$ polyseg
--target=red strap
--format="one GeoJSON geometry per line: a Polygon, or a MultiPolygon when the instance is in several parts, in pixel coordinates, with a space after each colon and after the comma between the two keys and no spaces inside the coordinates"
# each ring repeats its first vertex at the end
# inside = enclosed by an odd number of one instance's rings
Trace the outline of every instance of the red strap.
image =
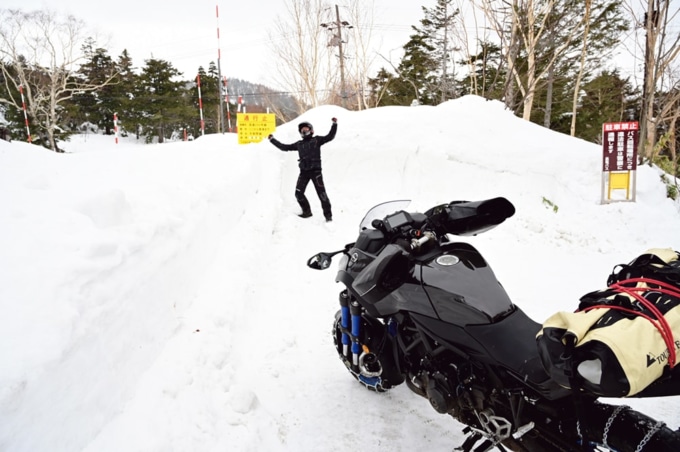
{"type": "Polygon", "coordinates": [[[609,287],[621,293],[629,295],[638,301],[650,311],[656,319],[658,326],[654,319],[638,313],[635,315],[640,315],[653,322],[660,332],[669,351],[669,366],[671,369],[675,366],[676,360],[675,342],[672,330],[666,319],[656,306],[638,293],[640,292],[653,291],[680,298],[680,290],[674,286],[661,281],[648,278],[631,278],[613,284],[609,287]],[[628,287],[624,284],[635,284],[644,283],[648,285],[654,285],[660,287],[628,287]]]}
{"type": "MultiPolygon", "coordinates": [[[[644,314],[639,311],[615,305],[595,305],[583,309],[582,312],[586,312],[595,309],[611,309],[621,311],[641,317],[651,322],[657,329],[660,333],[666,344],[668,347],[668,338],[662,326],[651,317],[644,314]]],[[[671,369],[675,366],[674,351],[672,352],[673,358],[671,363],[671,355],[669,355],[669,365],[671,369]]],[[[670,339],[672,342],[672,335],[670,339]]],[[[669,350],[671,349],[669,346],[669,350]]]]}

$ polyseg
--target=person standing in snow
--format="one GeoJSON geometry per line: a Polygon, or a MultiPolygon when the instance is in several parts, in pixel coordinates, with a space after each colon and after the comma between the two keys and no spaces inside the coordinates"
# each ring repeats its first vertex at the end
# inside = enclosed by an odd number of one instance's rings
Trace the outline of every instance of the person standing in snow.
{"type": "Polygon", "coordinates": [[[292,144],[282,144],[270,134],[268,138],[272,144],[282,151],[298,151],[300,172],[296,185],[295,196],[302,210],[300,218],[308,218],[312,216],[310,204],[304,193],[309,182],[312,181],[320,201],[326,222],[332,221],[331,205],[325,189],[322,173],[320,149],[322,145],[334,139],[337,131],[337,118],[332,118],[332,126],[327,136],[314,136],[313,126],[308,122],[302,122],[297,126],[302,139],[292,144]]]}

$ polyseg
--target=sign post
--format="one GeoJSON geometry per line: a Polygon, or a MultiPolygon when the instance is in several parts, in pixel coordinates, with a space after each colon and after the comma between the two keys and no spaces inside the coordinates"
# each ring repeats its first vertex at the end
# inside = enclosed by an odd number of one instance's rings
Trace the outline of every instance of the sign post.
{"type": "Polygon", "coordinates": [[[639,122],[618,122],[616,123],[603,123],[602,136],[603,149],[602,172],[602,204],[616,201],[635,201],[636,176],[639,122]],[[625,198],[619,194],[625,190],[625,198]],[[612,197],[613,193],[620,196],[612,197]]]}

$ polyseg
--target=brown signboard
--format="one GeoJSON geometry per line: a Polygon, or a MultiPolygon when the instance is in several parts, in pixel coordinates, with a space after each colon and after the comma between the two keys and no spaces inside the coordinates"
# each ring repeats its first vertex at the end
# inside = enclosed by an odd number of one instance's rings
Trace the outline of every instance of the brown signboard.
{"type": "Polygon", "coordinates": [[[602,139],[603,147],[603,172],[622,171],[636,171],[639,128],[639,122],[618,122],[614,123],[604,123],[602,139]]]}

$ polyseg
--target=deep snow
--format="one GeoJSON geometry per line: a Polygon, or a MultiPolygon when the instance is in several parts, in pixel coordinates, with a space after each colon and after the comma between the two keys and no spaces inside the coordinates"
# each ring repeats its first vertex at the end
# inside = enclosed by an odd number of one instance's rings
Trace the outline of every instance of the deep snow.
{"type": "MultiPolygon", "coordinates": [[[[340,285],[334,283],[335,270],[320,272],[305,268],[307,258],[318,251],[333,251],[354,240],[360,220],[372,205],[392,199],[413,199],[412,208],[422,211],[445,201],[505,196],[517,206],[516,215],[491,232],[466,239],[483,253],[515,303],[540,322],[558,310],[574,310],[580,295],[603,287],[612,268],[655,246],[680,249],[680,208],[666,196],[657,168],[638,168],[636,202],[601,203],[601,147],[561,135],[515,117],[498,103],[470,96],[433,107],[386,107],[354,113],[331,105],[306,112],[300,119],[312,121],[318,134],[326,134],[335,115],[340,120],[337,138],[323,147],[324,176],[334,211],[334,222],[325,224],[313,186],[306,191],[316,216],[302,221],[294,197],[298,155],[280,152],[267,142],[239,146],[233,134],[204,136],[190,142],[142,145],[125,138],[116,145],[112,136],[79,135],[63,145],[68,154],[55,154],[24,142],[0,143],[0,450],[15,452],[56,451],[335,451],[416,450],[449,451],[462,442],[461,427],[402,386],[382,395],[365,391],[348,375],[333,349],[330,331],[340,285]]],[[[680,424],[680,397],[621,401],[677,428],[680,424]]],[[[297,139],[296,121],[279,127],[274,136],[287,143],[297,139]]]]}

